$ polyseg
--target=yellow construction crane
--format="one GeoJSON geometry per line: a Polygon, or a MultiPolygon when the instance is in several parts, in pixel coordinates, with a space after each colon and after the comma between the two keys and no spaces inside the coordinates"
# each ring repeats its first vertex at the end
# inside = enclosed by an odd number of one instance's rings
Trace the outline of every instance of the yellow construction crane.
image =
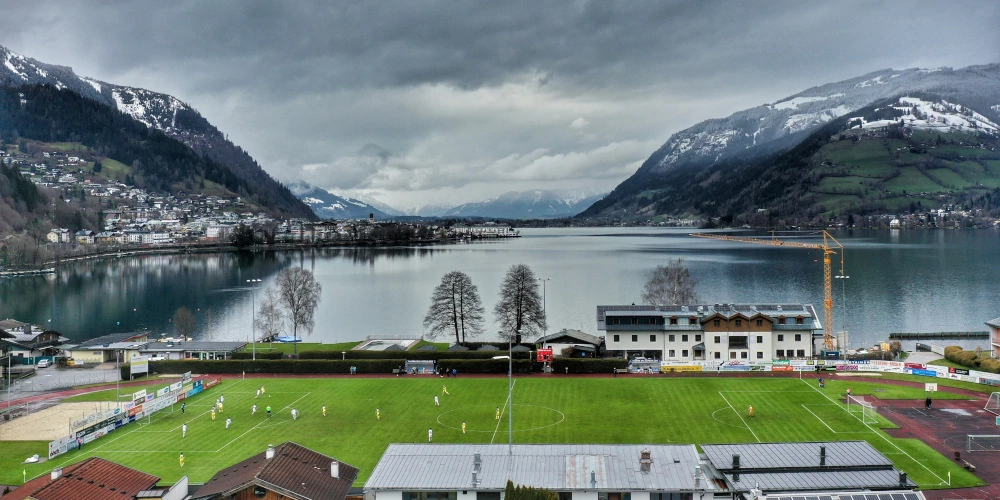
{"type": "Polygon", "coordinates": [[[844,275],[844,247],[831,235],[823,230],[823,244],[816,244],[779,240],[772,235],[771,239],[754,238],[702,233],[692,233],[691,236],[713,239],[733,241],[765,245],[823,250],[824,276],[824,311],[825,315],[824,322],[824,342],[827,350],[835,350],[833,320],[834,314],[833,305],[831,261],[831,255],[839,253],[833,249],[839,247],[840,261],[840,274],[844,275]],[[836,245],[830,246],[831,241],[836,245]]]}

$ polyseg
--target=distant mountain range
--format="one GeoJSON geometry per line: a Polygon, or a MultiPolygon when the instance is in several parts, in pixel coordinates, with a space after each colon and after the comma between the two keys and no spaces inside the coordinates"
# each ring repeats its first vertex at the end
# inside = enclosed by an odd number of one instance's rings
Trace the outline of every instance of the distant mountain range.
{"type": "MultiPolygon", "coordinates": [[[[172,96],[143,89],[112,84],[76,75],[71,68],[43,63],[10,51],[0,45],[0,86],[8,88],[35,85],[47,85],[61,91],[69,91],[121,112],[151,129],[160,131],[220,165],[228,171],[221,177],[232,178],[227,187],[234,194],[279,216],[296,217],[313,217],[312,211],[289,191],[264,171],[249,154],[226,139],[224,134],[188,105],[172,96]]],[[[177,175],[183,177],[193,173],[183,172],[177,175]]]]}
{"type": "Polygon", "coordinates": [[[585,191],[570,191],[536,190],[521,192],[509,192],[489,200],[452,206],[424,206],[404,212],[374,200],[343,197],[301,181],[288,185],[298,198],[310,206],[319,218],[366,218],[370,213],[379,218],[403,216],[454,218],[523,219],[548,219],[574,216],[592,204],[603,195],[585,191]]]}
{"type": "MultiPolygon", "coordinates": [[[[889,120],[902,121],[907,130],[933,128],[938,132],[993,137],[996,133],[992,125],[1000,122],[1000,64],[954,69],[944,68],[932,70],[918,69],[877,71],[860,77],[812,88],[774,103],[737,112],[727,118],[708,120],[673,135],[643,163],[637,172],[580,215],[585,218],[645,219],[663,216],[731,216],[773,209],[784,194],[779,191],[810,177],[813,184],[822,184],[825,178],[842,176],[843,172],[825,172],[821,169],[824,159],[800,156],[805,153],[816,154],[822,146],[818,142],[831,137],[812,137],[824,127],[823,134],[838,134],[849,127],[849,121],[836,121],[851,115],[878,117],[878,106],[923,110],[940,109],[942,114],[932,127],[926,127],[928,122],[905,111],[883,113],[889,120]],[[780,164],[787,165],[793,152],[798,156],[794,161],[805,164],[791,172],[773,171],[780,164]],[[919,105],[898,99],[905,97],[925,102],[919,105]]],[[[815,198],[815,205],[797,204],[797,215],[804,218],[830,211],[821,198],[815,198]]],[[[920,173],[931,185],[944,188],[948,181],[935,178],[932,172],[929,177],[920,173]]],[[[891,171],[906,165],[890,155],[885,166],[891,171]]],[[[880,203],[868,203],[857,213],[879,209],[880,203]]],[[[892,210],[898,204],[889,202],[885,209],[892,210]]],[[[952,138],[957,144],[966,139],[952,138]]],[[[869,201],[863,194],[858,200],[869,201]]]]}

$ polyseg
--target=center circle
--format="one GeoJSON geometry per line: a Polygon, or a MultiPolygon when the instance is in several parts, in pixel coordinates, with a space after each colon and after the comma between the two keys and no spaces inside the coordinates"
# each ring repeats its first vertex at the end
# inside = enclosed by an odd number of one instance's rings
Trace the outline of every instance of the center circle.
{"type": "MultiPolygon", "coordinates": [[[[496,420],[496,408],[485,405],[477,405],[452,409],[441,413],[437,417],[437,423],[446,428],[461,430],[462,423],[466,423],[466,432],[489,433],[504,432],[508,430],[508,413],[509,407],[501,408],[501,418],[496,420]]],[[[525,404],[514,404],[514,432],[523,432],[539,430],[560,424],[566,419],[565,414],[558,410],[544,406],[525,404]]]]}

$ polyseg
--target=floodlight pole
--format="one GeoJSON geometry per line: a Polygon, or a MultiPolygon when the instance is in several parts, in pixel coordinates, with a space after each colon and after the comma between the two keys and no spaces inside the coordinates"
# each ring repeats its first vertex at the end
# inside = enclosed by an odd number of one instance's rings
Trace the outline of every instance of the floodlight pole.
{"type": "Polygon", "coordinates": [[[262,282],[262,279],[247,279],[246,282],[250,284],[251,289],[252,303],[252,314],[251,335],[252,357],[252,361],[255,361],[255,345],[256,341],[255,330],[255,296],[257,287],[253,284],[262,282]]]}
{"type": "Polygon", "coordinates": [[[118,375],[116,379],[116,405],[120,403],[120,395],[119,386],[121,378],[119,363],[119,355],[120,351],[117,349],[115,350],[116,360],[116,371],[118,375]]]}
{"type": "Polygon", "coordinates": [[[508,360],[509,364],[508,375],[508,396],[509,408],[508,412],[509,432],[509,447],[508,451],[509,455],[512,455],[513,438],[513,401],[512,390],[513,386],[512,371],[512,343],[515,335],[510,335],[508,346],[509,346],[508,353],[508,360]]]}
{"type": "Polygon", "coordinates": [[[549,277],[544,278],[537,278],[537,280],[542,282],[543,286],[543,316],[546,321],[546,326],[543,331],[543,335],[547,335],[547,322],[546,299],[546,282],[552,279],[549,277]]]}

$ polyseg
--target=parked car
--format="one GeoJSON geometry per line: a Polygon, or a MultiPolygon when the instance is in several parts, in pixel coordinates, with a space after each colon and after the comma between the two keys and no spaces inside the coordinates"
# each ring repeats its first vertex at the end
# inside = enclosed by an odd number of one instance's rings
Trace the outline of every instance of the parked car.
{"type": "Polygon", "coordinates": [[[36,366],[38,368],[43,368],[47,367],[51,365],[51,361],[48,359],[43,359],[39,361],[38,362],[36,366]]]}

